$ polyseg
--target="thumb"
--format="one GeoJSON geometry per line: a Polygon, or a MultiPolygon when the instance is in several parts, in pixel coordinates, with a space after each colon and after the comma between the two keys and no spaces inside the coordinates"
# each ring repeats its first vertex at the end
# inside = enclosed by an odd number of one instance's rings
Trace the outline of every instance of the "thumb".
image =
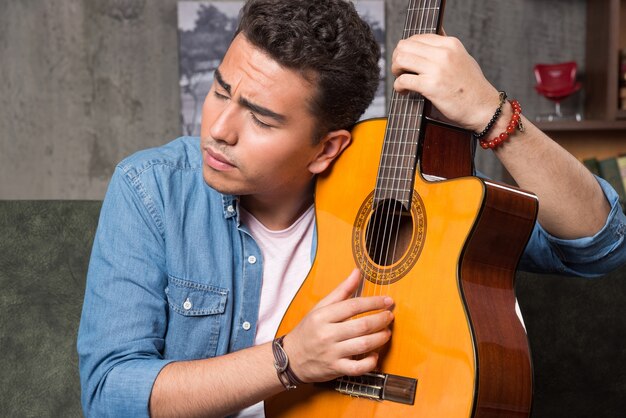
{"type": "Polygon", "coordinates": [[[347,299],[353,297],[355,292],[361,283],[361,276],[359,268],[355,268],[346,279],[342,282],[316,305],[317,308],[330,305],[347,299]]]}

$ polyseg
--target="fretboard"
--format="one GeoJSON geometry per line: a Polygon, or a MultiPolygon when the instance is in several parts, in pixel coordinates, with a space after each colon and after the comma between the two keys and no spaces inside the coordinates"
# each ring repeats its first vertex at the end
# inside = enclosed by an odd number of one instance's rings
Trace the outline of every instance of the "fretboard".
{"type": "MultiPolygon", "coordinates": [[[[393,90],[389,108],[387,128],[380,161],[375,194],[375,201],[379,202],[386,199],[391,199],[401,202],[407,209],[410,205],[415,174],[417,167],[418,150],[424,110],[426,101],[422,95],[415,93],[401,95],[393,90]]],[[[408,38],[416,34],[431,33],[438,33],[444,0],[410,0],[403,34],[403,38],[408,38]]]]}

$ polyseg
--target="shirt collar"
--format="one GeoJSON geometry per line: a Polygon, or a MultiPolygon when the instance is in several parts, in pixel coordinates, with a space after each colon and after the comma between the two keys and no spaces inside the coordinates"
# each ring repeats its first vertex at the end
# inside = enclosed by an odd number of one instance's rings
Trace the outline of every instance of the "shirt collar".
{"type": "Polygon", "coordinates": [[[225,219],[229,219],[238,215],[238,203],[239,199],[237,196],[229,195],[222,195],[223,210],[223,214],[225,219]]]}

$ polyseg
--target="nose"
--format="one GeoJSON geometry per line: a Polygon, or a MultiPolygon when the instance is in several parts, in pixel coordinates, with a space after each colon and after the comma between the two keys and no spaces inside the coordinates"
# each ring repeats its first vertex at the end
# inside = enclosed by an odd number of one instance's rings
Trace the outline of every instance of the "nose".
{"type": "Polygon", "coordinates": [[[231,101],[217,111],[218,112],[210,127],[210,136],[216,141],[226,143],[230,145],[233,145],[237,143],[238,137],[236,104],[231,101]]]}

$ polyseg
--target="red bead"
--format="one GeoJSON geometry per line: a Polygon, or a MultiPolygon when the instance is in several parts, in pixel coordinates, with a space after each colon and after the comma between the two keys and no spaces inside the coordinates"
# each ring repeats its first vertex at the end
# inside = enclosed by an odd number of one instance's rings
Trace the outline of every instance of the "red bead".
{"type": "Polygon", "coordinates": [[[493,149],[497,148],[500,144],[506,141],[515,131],[521,124],[521,106],[517,100],[511,100],[510,103],[512,107],[513,114],[509,123],[505,131],[501,133],[490,141],[486,141],[480,140],[480,144],[483,149],[493,149]]]}

